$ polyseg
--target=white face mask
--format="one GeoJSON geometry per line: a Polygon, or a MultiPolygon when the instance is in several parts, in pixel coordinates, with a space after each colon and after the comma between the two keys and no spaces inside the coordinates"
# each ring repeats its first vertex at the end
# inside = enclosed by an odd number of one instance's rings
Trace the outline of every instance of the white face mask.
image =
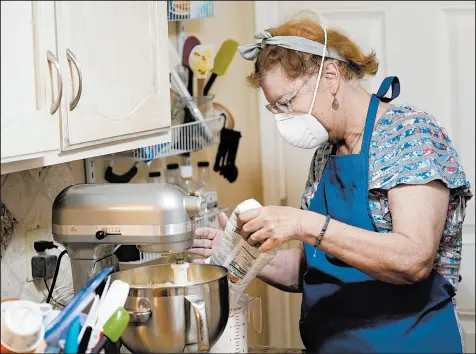
{"type": "Polygon", "coordinates": [[[312,149],[328,141],[328,133],[322,124],[310,113],[281,113],[274,115],[277,127],[280,134],[286,142],[295,147],[307,149],[312,149]]]}
{"type": "Polygon", "coordinates": [[[316,84],[313,99],[310,107],[308,113],[280,113],[274,115],[277,127],[284,140],[291,145],[299,148],[312,149],[328,141],[328,133],[324,127],[311,113],[315,101],[323,67],[326,49],[327,39],[327,33],[324,27],[324,49],[322,54],[322,58],[316,84]]]}

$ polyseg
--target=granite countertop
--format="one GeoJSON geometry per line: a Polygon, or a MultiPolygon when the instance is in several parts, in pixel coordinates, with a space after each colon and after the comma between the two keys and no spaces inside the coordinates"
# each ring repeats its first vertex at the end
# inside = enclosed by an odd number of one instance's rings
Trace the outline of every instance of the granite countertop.
{"type": "Polygon", "coordinates": [[[305,349],[289,348],[279,348],[267,346],[250,345],[249,348],[248,352],[251,353],[296,353],[302,354],[300,353],[305,353],[305,349]]]}

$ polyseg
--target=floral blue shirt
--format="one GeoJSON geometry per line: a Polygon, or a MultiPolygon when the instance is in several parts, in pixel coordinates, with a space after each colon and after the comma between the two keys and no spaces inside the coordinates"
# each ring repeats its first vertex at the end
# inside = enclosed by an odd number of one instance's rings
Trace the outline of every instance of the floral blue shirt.
{"type": "MultiPolygon", "coordinates": [[[[471,197],[470,184],[466,177],[458,156],[444,128],[430,114],[406,105],[395,105],[384,113],[375,126],[371,139],[368,183],[369,187],[369,205],[377,231],[387,233],[392,231],[392,216],[389,208],[387,191],[399,184],[425,184],[435,180],[442,181],[450,190],[450,201],[444,230],[433,267],[441,274],[457,289],[461,259],[462,241],[462,225],[464,220],[466,203],[471,197]]],[[[333,146],[326,143],[317,149],[311,164],[309,176],[302,199],[302,208],[306,210],[317,189],[321,175],[333,146]]]]}

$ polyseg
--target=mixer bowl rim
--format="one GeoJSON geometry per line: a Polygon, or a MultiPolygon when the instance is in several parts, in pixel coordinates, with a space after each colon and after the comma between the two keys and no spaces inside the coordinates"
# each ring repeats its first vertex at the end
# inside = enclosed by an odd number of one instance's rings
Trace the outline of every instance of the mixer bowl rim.
{"type": "MultiPolygon", "coordinates": [[[[227,268],[223,266],[219,265],[205,264],[200,264],[190,263],[191,266],[197,266],[209,268],[218,268],[224,270],[224,274],[208,280],[199,281],[195,282],[190,282],[186,285],[177,285],[163,286],[159,285],[155,286],[134,285],[129,282],[130,290],[145,290],[168,289],[185,289],[191,286],[203,285],[211,282],[218,281],[224,278],[228,279],[229,272],[227,268]]],[[[170,267],[170,264],[154,264],[152,265],[137,267],[116,272],[111,275],[111,281],[117,279],[128,282],[117,275],[140,269],[160,267],[170,267]]]]}

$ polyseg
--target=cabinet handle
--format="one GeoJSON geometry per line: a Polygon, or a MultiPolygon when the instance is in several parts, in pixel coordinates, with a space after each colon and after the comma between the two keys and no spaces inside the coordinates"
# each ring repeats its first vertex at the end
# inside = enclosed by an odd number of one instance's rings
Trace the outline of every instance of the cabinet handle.
{"type": "Polygon", "coordinates": [[[55,55],[49,50],[47,52],[47,59],[49,63],[53,64],[57,72],[58,78],[58,94],[56,100],[53,99],[53,101],[50,107],[50,113],[51,115],[55,114],[58,109],[59,108],[62,97],[63,85],[62,81],[62,77],[60,67],[57,59],[55,55]]]}
{"type": "Polygon", "coordinates": [[[74,109],[77,105],[80,99],[82,91],[82,75],[78,60],[77,60],[75,56],[71,50],[67,49],[66,52],[67,57],[68,61],[73,63],[75,67],[78,74],[78,90],[76,95],[70,103],[70,111],[74,110],[74,109]]]}

